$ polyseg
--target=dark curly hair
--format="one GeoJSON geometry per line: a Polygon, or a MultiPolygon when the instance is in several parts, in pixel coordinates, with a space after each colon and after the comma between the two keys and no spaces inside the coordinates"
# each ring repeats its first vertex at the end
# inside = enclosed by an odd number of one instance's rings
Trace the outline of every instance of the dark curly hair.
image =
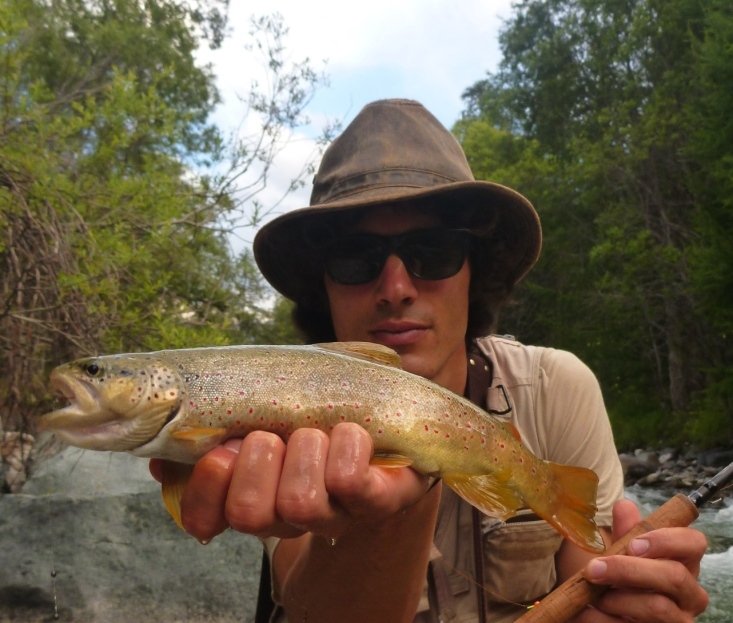
{"type": "MultiPolygon", "coordinates": [[[[468,324],[466,338],[467,342],[495,331],[500,308],[510,300],[513,284],[503,269],[507,242],[496,228],[496,219],[494,211],[462,205],[458,207],[444,201],[422,202],[418,205],[421,211],[430,211],[437,216],[444,225],[469,229],[475,234],[468,258],[471,269],[471,279],[469,290],[468,324]]],[[[363,208],[333,215],[314,215],[309,219],[304,219],[302,237],[312,249],[312,270],[298,300],[294,301],[293,320],[307,343],[336,341],[328,300],[323,279],[323,250],[334,236],[353,228],[369,208],[363,208]]],[[[416,205],[410,201],[388,204],[396,208],[414,209],[416,205]]]]}

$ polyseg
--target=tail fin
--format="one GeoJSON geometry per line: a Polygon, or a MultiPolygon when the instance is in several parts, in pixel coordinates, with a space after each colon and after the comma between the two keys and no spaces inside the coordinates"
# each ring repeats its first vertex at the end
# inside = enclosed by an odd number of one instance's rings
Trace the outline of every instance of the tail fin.
{"type": "Polygon", "coordinates": [[[560,533],[583,549],[594,552],[604,552],[605,544],[593,518],[597,510],[595,503],[597,491],[598,477],[591,469],[545,462],[555,483],[558,494],[553,500],[549,491],[535,499],[525,499],[517,486],[510,483],[511,474],[508,470],[477,476],[452,473],[442,475],[444,482],[463,498],[486,514],[504,520],[511,518],[523,505],[529,505],[535,513],[549,523],[560,533]]]}
{"type": "Polygon", "coordinates": [[[597,509],[595,502],[597,493],[598,477],[592,470],[580,467],[569,466],[552,463],[547,463],[558,487],[560,495],[554,506],[550,507],[550,513],[537,513],[568,539],[584,549],[594,552],[603,552],[605,548],[605,543],[593,519],[597,509]]]}

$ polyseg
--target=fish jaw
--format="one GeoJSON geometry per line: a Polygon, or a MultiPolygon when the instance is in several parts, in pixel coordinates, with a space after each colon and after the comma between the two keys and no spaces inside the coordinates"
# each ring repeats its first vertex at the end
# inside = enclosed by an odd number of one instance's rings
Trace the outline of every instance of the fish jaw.
{"type": "Polygon", "coordinates": [[[62,394],[71,404],[55,410],[45,415],[39,420],[38,427],[40,431],[52,431],[56,432],[68,428],[82,428],[107,422],[111,417],[102,406],[99,394],[93,385],[59,368],[51,372],[51,385],[57,394],[62,394]]]}

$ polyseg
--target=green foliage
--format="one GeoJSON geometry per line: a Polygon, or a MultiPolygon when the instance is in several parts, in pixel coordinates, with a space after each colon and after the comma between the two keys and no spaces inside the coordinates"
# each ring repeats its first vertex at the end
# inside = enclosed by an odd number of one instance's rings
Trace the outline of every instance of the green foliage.
{"type": "Polygon", "coordinates": [[[504,56],[498,71],[465,91],[466,113],[455,129],[479,178],[506,183],[524,192],[534,202],[543,221],[544,256],[516,294],[520,304],[503,315],[501,331],[518,335],[521,339],[571,349],[592,366],[601,380],[618,436],[624,442],[656,443],[679,438],[679,430],[701,442],[714,437],[717,442],[733,441],[730,358],[733,299],[731,207],[733,125],[729,113],[733,99],[733,11],[724,0],[525,0],[518,3],[500,38],[504,56]]]}
{"type": "Polygon", "coordinates": [[[93,0],[0,0],[0,317],[0,429],[28,428],[28,418],[46,405],[48,368],[83,354],[134,351],[260,341],[269,338],[297,340],[284,315],[284,309],[264,286],[249,252],[232,253],[229,224],[241,216],[265,182],[267,170],[283,142],[276,140],[282,128],[292,129],[306,121],[301,110],[321,78],[304,63],[293,68],[284,63],[283,26],[278,18],[256,24],[251,35],[276,62],[272,69],[276,92],[253,91],[250,99],[261,107],[261,136],[225,141],[206,119],[218,99],[210,69],[197,67],[192,54],[205,34],[214,45],[224,23],[215,3],[191,5],[165,0],[93,0]],[[260,180],[238,197],[236,181],[250,171],[260,180]]]}

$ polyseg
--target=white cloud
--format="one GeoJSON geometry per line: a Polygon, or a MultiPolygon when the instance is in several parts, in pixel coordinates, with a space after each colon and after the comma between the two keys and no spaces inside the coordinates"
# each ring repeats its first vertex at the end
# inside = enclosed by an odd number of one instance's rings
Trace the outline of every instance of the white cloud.
{"type": "MultiPolygon", "coordinates": [[[[512,0],[372,0],[352,5],[339,0],[233,0],[230,7],[230,25],[232,34],[218,51],[201,50],[200,60],[212,63],[224,101],[217,111],[214,120],[224,130],[239,125],[244,109],[238,97],[246,96],[253,80],[263,81],[265,75],[254,56],[244,49],[249,39],[250,17],[280,13],[289,32],[284,43],[292,59],[297,61],[308,57],[315,69],[323,68],[330,77],[330,85],[319,90],[308,108],[308,114],[314,120],[341,118],[346,124],[367,102],[384,97],[406,97],[418,99],[449,128],[458,118],[463,108],[461,93],[496,67],[500,59],[498,35],[502,20],[510,17],[512,0]]],[[[292,137],[291,144],[279,157],[266,189],[258,198],[266,205],[277,200],[314,147],[307,133],[299,132],[292,137]]],[[[310,189],[306,188],[290,197],[276,211],[307,205],[310,189]]]]}

